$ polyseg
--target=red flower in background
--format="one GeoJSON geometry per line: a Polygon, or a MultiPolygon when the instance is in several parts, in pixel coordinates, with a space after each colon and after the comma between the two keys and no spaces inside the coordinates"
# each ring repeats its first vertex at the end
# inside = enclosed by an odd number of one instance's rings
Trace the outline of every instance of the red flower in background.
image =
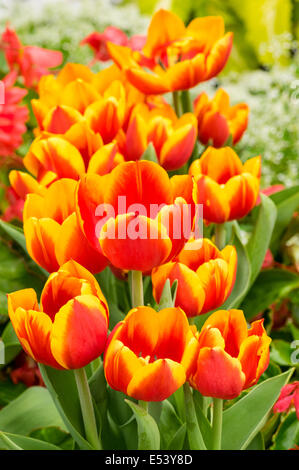
{"type": "Polygon", "coordinates": [[[35,386],[45,386],[38,366],[36,362],[29,356],[23,351],[17,356],[17,357],[14,363],[15,368],[11,371],[10,376],[11,379],[14,384],[23,383],[28,387],[35,386]]]}
{"type": "Polygon", "coordinates": [[[279,413],[288,411],[292,405],[294,406],[296,411],[297,419],[299,419],[299,381],[295,381],[295,382],[285,385],[282,389],[279,397],[273,408],[274,413],[279,413]]]}
{"type": "Polygon", "coordinates": [[[4,84],[3,97],[0,102],[0,157],[12,156],[14,152],[22,143],[22,135],[26,130],[25,122],[27,121],[29,112],[26,106],[20,106],[20,102],[27,93],[27,90],[14,86],[17,76],[16,72],[12,71],[2,79],[2,83],[4,84]]]}
{"type": "Polygon", "coordinates": [[[146,41],[146,36],[136,35],[133,36],[129,39],[125,33],[121,30],[116,27],[112,26],[108,26],[102,33],[98,32],[93,32],[86,37],[81,41],[80,45],[88,44],[93,50],[95,54],[94,61],[98,60],[103,62],[110,60],[110,55],[107,48],[107,42],[111,42],[115,44],[123,46],[127,46],[136,51],[140,51],[143,47],[146,41]]]}
{"type": "Polygon", "coordinates": [[[4,51],[6,60],[11,70],[17,69],[21,76],[23,77],[25,86],[29,88],[35,87],[42,76],[48,74],[50,69],[58,66],[62,63],[63,57],[62,52],[47,49],[35,46],[24,46],[13,29],[8,26],[7,25],[5,30],[2,34],[1,41],[1,46],[4,51]]]}

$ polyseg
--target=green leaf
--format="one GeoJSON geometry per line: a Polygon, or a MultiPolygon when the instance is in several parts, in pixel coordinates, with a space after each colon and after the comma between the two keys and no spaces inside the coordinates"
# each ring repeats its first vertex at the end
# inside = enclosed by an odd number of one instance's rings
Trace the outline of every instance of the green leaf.
{"type": "Polygon", "coordinates": [[[29,388],[25,391],[17,398],[0,410],[0,427],[1,431],[10,433],[27,435],[35,429],[50,426],[55,426],[64,430],[66,429],[52,401],[50,394],[46,388],[33,386],[29,388]]]}
{"type": "Polygon", "coordinates": [[[291,291],[299,287],[299,275],[290,271],[281,269],[268,269],[261,272],[242,303],[240,308],[244,311],[248,320],[251,319],[278,300],[287,297],[291,291]]]}
{"type": "Polygon", "coordinates": [[[288,450],[298,445],[299,439],[299,421],[296,415],[296,411],[291,411],[285,418],[280,425],[274,437],[274,443],[270,450],[288,450]]]}
{"type": "Polygon", "coordinates": [[[271,342],[270,349],[270,354],[271,360],[282,366],[294,366],[293,362],[291,357],[294,350],[291,346],[291,344],[283,340],[277,339],[276,339],[271,342]]]}
{"type": "Polygon", "coordinates": [[[56,427],[53,426],[49,427],[38,429],[30,433],[29,437],[57,446],[65,450],[71,450],[73,446],[74,442],[69,433],[66,432],[56,427]]]}
{"type": "Polygon", "coordinates": [[[176,279],[170,286],[170,281],[171,280],[167,279],[164,285],[159,304],[159,310],[161,310],[165,308],[174,307],[178,283],[176,279]]]}
{"type": "Polygon", "coordinates": [[[261,202],[253,232],[247,244],[247,250],[251,265],[250,285],[254,282],[262,266],[266,252],[269,246],[277,214],[276,206],[270,198],[262,194],[261,195],[261,202]]]}
{"type": "Polygon", "coordinates": [[[44,441],[20,435],[13,434],[0,431],[0,449],[5,450],[50,450],[54,451],[61,450],[60,448],[54,445],[44,441]]]}
{"type": "Polygon", "coordinates": [[[252,440],[248,446],[247,445],[246,450],[265,450],[265,445],[263,436],[261,432],[259,432],[252,440]]]}
{"type": "Polygon", "coordinates": [[[181,429],[183,424],[181,420],[178,416],[172,404],[167,400],[162,401],[162,410],[159,422],[159,427],[161,438],[161,450],[167,450],[171,448],[175,450],[181,450],[183,446],[186,432],[186,426],[184,436],[182,436],[183,431],[181,429]],[[171,446],[175,445],[182,446],[176,449],[171,446]],[[183,439],[180,442],[180,436],[183,439]]]}
{"type": "Polygon", "coordinates": [[[0,408],[4,407],[5,406],[14,400],[26,390],[26,388],[25,384],[21,383],[22,382],[15,384],[9,379],[7,379],[3,381],[0,381],[0,408]]]}
{"type": "Polygon", "coordinates": [[[299,206],[299,185],[294,187],[289,188],[269,196],[276,205],[277,211],[277,217],[271,240],[270,248],[273,253],[276,254],[279,248],[282,237],[285,230],[289,224],[292,218],[295,211],[299,206]]]}
{"type": "Polygon", "coordinates": [[[242,450],[246,448],[263,426],[268,415],[279,396],[282,387],[287,384],[294,370],[295,369],[291,369],[282,374],[266,380],[252,388],[252,390],[228,409],[223,412],[222,450],[242,450]]]}
{"type": "Polygon", "coordinates": [[[75,441],[76,441],[80,448],[87,450],[92,450],[92,448],[85,438],[85,434],[84,425],[82,417],[79,397],[74,374],[72,370],[59,370],[40,364],[39,365],[42,377],[56,407],[65,425],[65,429],[69,431],[75,441]]]}
{"type": "Polygon", "coordinates": [[[148,145],[148,146],[145,151],[141,157],[141,160],[145,160],[157,163],[159,163],[155,149],[152,142],[151,141],[148,145]]]}
{"type": "Polygon", "coordinates": [[[2,335],[2,339],[1,337],[4,347],[4,355],[3,361],[4,362],[0,361],[0,368],[7,364],[8,364],[18,355],[21,350],[22,349],[18,339],[11,323],[12,322],[8,322],[4,329],[2,335]]]}
{"type": "Polygon", "coordinates": [[[131,409],[127,405],[125,401],[127,397],[124,393],[120,392],[114,390],[107,386],[108,400],[108,404],[109,414],[120,432],[126,448],[129,450],[134,450],[137,446],[137,423],[135,419],[131,409]]]}
{"type": "Polygon", "coordinates": [[[138,436],[138,450],[160,450],[160,436],[159,429],[155,421],[149,414],[146,410],[135,403],[129,400],[125,400],[132,410],[135,416],[137,422],[138,436]]]}
{"type": "Polygon", "coordinates": [[[230,243],[234,245],[237,251],[237,256],[238,262],[237,267],[236,280],[234,286],[230,295],[226,301],[221,308],[226,309],[237,308],[246,294],[247,291],[250,285],[251,271],[251,266],[246,247],[242,243],[237,222],[232,225],[233,240],[230,243]]]}
{"type": "Polygon", "coordinates": [[[26,242],[24,234],[22,229],[17,227],[2,220],[0,220],[0,228],[13,240],[27,253],[26,242]]]}

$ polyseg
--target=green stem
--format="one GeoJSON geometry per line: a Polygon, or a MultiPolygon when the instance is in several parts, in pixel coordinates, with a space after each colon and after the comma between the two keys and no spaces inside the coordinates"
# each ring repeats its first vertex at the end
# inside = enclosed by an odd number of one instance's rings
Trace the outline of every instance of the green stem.
{"type": "Polygon", "coordinates": [[[86,438],[89,443],[97,450],[102,450],[102,445],[98,435],[97,428],[92,399],[87,379],[86,373],[84,368],[74,370],[74,373],[77,385],[80,402],[84,424],[85,428],[86,438]]]}
{"type": "Polygon", "coordinates": [[[223,400],[218,398],[214,398],[213,401],[213,420],[212,425],[213,431],[212,446],[212,450],[221,450],[222,428],[223,405],[223,400]]]}
{"type": "Polygon", "coordinates": [[[176,114],[179,118],[182,114],[181,110],[181,106],[179,92],[177,91],[173,91],[172,93],[173,99],[173,103],[174,109],[176,113],[176,114]]]}
{"type": "Polygon", "coordinates": [[[184,388],[185,406],[186,416],[187,432],[190,450],[207,450],[199,427],[197,417],[193,400],[192,391],[187,381],[183,386],[184,388]]]}
{"type": "Polygon", "coordinates": [[[138,403],[138,405],[142,408],[147,412],[148,412],[148,407],[149,403],[147,401],[139,400],[138,403]]]}
{"type": "Polygon", "coordinates": [[[193,110],[191,98],[189,90],[183,90],[181,93],[181,101],[183,113],[192,112],[193,110]]]}
{"type": "Polygon", "coordinates": [[[226,228],[225,224],[216,224],[215,227],[215,243],[219,250],[221,250],[225,247],[226,243],[226,228]]]}
{"type": "Polygon", "coordinates": [[[143,306],[144,304],[143,289],[143,279],[142,272],[140,271],[134,271],[134,270],[130,272],[131,278],[131,286],[132,304],[133,308],[136,307],[143,306]]]}

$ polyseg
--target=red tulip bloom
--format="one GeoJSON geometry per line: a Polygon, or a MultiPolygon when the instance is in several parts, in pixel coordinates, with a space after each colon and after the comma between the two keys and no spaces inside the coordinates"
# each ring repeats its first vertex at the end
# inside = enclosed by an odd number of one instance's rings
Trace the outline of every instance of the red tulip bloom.
{"type": "Polygon", "coordinates": [[[163,401],[175,392],[186,380],[186,373],[189,369],[192,360],[194,348],[196,341],[191,328],[183,311],[178,308],[168,308],[157,312],[149,307],[138,307],[131,310],[123,321],[117,324],[109,337],[104,357],[104,369],[107,382],[114,389],[122,392],[138,400],[151,401],[163,401]]]}
{"type": "Polygon", "coordinates": [[[22,136],[26,130],[26,126],[25,124],[29,116],[29,112],[26,106],[21,106],[20,103],[25,95],[27,94],[27,90],[14,86],[17,76],[16,72],[12,71],[2,79],[3,89],[0,90],[2,94],[0,102],[0,157],[12,156],[14,152],[22,143],[22,136]]]}
{"type": "Polygon", "coordinates": [[[75,369],[83,367],[103,353],[106,343],[109,315],[107,303],[95,278],[83,267],[73,261],[69,261],[56,272],[51,274],[42,291],[39,307],[34,289],[25,289],[8,294],[8,311],[14,329],[23,348],[35,361],[60,369],[75,369]]]}
{"type": "Polygon", "coordinates": [[[107,42],[130,47],[134,50],[141,50],[145,43],[146,37],[137,35],[133,36],[129,39],[123,31],[116,27],[112,26],[108,26],[102,33],[96,32],[92,33],[86,37],[81,41],[80,45],[88,44],[95,53],[94,59],[104,62],[110,60],[110,56],[109,52],[107,48],[107,42]]]}
{"type": "Polygon", "coordinates": [[[7,62],[11,70],[12,70],[16,67],[24,79],[25,86],[29,88],[35,87],[42,76],[49,73],[49,69],[57,67],[62,63],[63,57],[62,53],[59,51],[55,51],[42,48],[35,46],[24,46],[19,39],[15,31],[8,26],[7,26],[2,35],[1,47],[4,51],[7,62]]]}
{"type": "Polygon", "coordinates": [[[273,411],[276,413],[287,412],[293,405],[295,408],[298,421],[299,419],[299,380],[292,383],[285,385],[281,390],[280,396],[274,406],[273,411]]]}
{"type": "Polygon", "coordinates": [[[263,320],[259,320],[252,323],[249,330],[242,310],[220,310],[211,315],[206,321],[197,337],[198,343],[198,350],[194,357],[194,361],[188,377],[191,386],[200,391],[201,395],[224,399],[233,399],[240,395],[241,391],[255,385],[262,374],[268,366],[269,360],[269,345],[272,339],[267,336],[263,326],[263,320]]]}

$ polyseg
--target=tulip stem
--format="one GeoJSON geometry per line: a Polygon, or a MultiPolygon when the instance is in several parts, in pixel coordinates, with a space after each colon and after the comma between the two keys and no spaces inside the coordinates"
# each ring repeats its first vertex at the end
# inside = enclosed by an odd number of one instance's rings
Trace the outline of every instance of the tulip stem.
{"type": "Polygon", "coordinates": [[[142,272],[140,271],[133,270],[130,272],[131,278],[131,288],[132,304],[133,308],[136,307],[143,306],[144,304],[143,291],[143,279],[142,272]]]}
{"type": "Polygon", "coordinates": [[[148,403],[147,401],[139,400],[138,403],[138,405],[142,408],[147,412],[148,412],[148,403]]]}
{"type": "Polygon", "coordinates": [[[189,90],[183,90],[181,93],[181,101],[183,113],[193,112],[192,111],[192,103],[190,94],[189,90]]]}
{"type": "Polygon", "coordinates": [[[206,450],[206,448],[199,426],[196,413],[194,404],[192,391],[187,381],[183,387],[184,391],[185,403],[186,421],[187,429],[187,433],[190,449],[191,450],[206,450]]]}
{"type": "Polygon", "coordinates": [[[225,247],[226,243],[226,228],[225,224],[216,224],[215,227],[215,243],[218,249],[221,250],[225,247]]]}
{"type": "Polygon", "coordinates": [[[173,91],[172,94],[173,100],[173,104],[176,115],[179,117],[182,115],[181,110],[181,106],[179,92],[177,91],[173,91]]]}
{"type": "Polygon", "coordinates": [[[85,370],[84,367],[80,369],[75,369],[74,371],[80,402],[84,424],[86,436],[87,441],[97,450],[102,450],[102,445],[100,439],[98,435],[97,428],[92,399],[85,370]]]}
{"type": "Polygon", "coordinates": [[[223,405],[223,400],[218,398],[214,398],[213,401],[213,416],[212,427],[213,431],[212,446],[212,450],[221,450],[222,431],[222,427],[223,405]]]}

